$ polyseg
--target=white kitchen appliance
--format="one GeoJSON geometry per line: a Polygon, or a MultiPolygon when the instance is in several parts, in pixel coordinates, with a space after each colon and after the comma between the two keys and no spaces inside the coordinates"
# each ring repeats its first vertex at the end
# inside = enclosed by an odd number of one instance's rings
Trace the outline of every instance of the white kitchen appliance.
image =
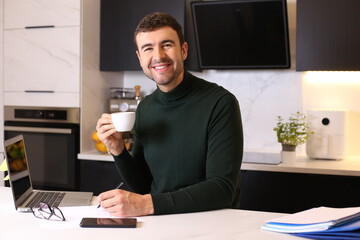
{"type": "Polygon", "coordinates": [[[308,141],[306,144],[306,153],[310,158],[319,159],[343,159],[347,157],[351,157],[360,156],[360,113],[352,111],[340,110],[311,110],[306,113],[310,131],[314,131],[314,134],[310,134],[308,141]]]}
{"type": "Polygon", "coordinates": [[[110,113],[117,112],[135,112],[140,101],[141,101],[140,90],[140,86],[136,85],[134,89],[130,88],[112,88],[110,89],[111,93],[111,97],[109,101],[109,109],[110,113]]]}

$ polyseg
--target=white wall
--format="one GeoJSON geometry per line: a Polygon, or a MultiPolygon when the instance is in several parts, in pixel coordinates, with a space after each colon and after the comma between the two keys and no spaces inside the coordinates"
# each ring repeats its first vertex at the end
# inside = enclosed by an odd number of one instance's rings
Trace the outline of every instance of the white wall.
{"type": "MultiPolygon", "coordinates": [[[[245,70],[219,71],[212,70],[199,73],[194,71],[193,74],[220,85],[227,89],[235,95],[239,101],[241,110],[244,130],[245,150],[266,151],[276,151],[280,150],[280,145],[276,142],[275,133],[272,129],[275,126],[276,116],[281,115],[288,115],[291,113],[302,110],[302,93],[301,73],[297,73],[293,68],[289,70],[259,70],[255,71],[245,70]]],[[[125,87],[132,87],[137,84],[141,85],[145,92],[151,92],[155,87],[152,81],[146,78],[142,72],[125,72],[123,83],[125,87]]]]}

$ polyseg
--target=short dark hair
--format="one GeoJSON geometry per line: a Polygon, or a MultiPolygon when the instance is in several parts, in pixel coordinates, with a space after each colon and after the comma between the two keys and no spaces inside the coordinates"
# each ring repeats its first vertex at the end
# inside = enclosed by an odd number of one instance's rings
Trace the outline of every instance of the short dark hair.
{"type": "Polygon", "coordinates": [[[147,15],[141,20],[140,21],[135,30],[134,35],[134,40],[136,48],[137,48],[136,37],[139,32],[148,32],[156,30],[162,27],[168,26],[172,28],[177,34],[179,38],[181,46],[185,42],[184,37],[182,32],[182,28],[175,18],[168,14],[161,12],[154,12],[147,15]]]}

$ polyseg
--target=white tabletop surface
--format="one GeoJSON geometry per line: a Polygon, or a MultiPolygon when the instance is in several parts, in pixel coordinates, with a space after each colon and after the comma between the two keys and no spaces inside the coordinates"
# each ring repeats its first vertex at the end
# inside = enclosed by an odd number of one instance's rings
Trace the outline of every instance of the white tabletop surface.
{"type": "Polygon", "coordinates": [[[136,229],[128,229],[80,228],[77,223],[81,221],[82,216],[77,216],[76,223],[73,227],[64,229],[56,228],[57,221],[50,222],[46,220],[38,220],[30,213],[21,213],[16,211],[13,204],[10,188],[0,187],[0,233],[1,239],[8,240],[16,240],[49,239],[53,240],[84,239],[102,239],[106,240],[117,239],[125,239],[168,240],[179,239],[184,240],[188,239],[205,240],[233,240],[237,239],[252,240],[278,240],[303,239],[291,235],[271,232],[259,229],[267,220],[285,215],[286,214],[227,209],[196,213],[140,217],[136,229]],[[39,221],[47,221],[46,224],[50,224],[54,229],[50,229],[39,221]]]}

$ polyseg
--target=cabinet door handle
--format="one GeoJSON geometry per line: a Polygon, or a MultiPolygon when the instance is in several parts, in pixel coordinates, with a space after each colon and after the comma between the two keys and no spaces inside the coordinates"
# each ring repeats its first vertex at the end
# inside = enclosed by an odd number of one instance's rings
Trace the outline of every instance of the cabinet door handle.
{"type": "Polygon", "coordinates": [[[56,91],[50,90],[25,90],[25,93],[53,93],[56,91]]]}
{"type": "Polygon", "coordinates": [[[29,29],[44,28],[53,28],[56,26],[52,25],[45,25],[41,26],[26,26],[25,29],[29,29]]]}

